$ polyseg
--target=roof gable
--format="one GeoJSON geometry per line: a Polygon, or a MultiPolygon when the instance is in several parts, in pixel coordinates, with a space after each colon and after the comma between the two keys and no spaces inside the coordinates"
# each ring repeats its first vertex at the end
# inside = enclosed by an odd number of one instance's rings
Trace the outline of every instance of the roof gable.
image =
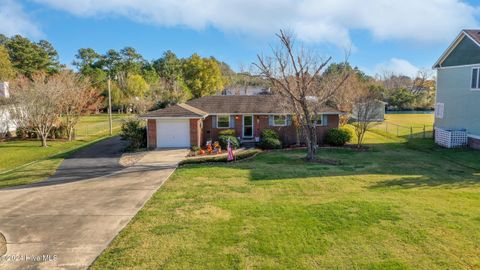
{"type": "Polygon", "coordinates": [[[433,68],[449,67],[465,65],[480,64],[480,30],[463,30],[442,56],[435,64],[433,68]]]}

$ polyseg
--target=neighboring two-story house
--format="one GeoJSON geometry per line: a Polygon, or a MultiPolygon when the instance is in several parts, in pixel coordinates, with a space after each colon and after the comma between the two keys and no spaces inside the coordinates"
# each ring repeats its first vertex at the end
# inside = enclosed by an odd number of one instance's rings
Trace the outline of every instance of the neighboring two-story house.
{"type": "Polygon", "coordinates": [[[435,64],[433,68],[437,70],[437,85],[435,115],[435,127],[443,129],[465,129],[468,134],[468,142],[470,147],[480,149],[480,30],[463,30],[435,64]]]}

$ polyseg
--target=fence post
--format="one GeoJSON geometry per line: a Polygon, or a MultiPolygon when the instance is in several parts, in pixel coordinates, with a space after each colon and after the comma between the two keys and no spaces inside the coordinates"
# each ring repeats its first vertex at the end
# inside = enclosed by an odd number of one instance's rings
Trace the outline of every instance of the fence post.
{"type": "Polygon", "coordinates": [[[413,138],[413,127],[410,127],[410,138],[413,138]]]}
{"type": "Polygon", "coordinates": [[[399,126],[397,126],[397,138],[399,135],[399,126]]]}
{"type": "Polygon", "coordinates": [[[425,140],[426,136],[426,127],[424,124],[423,129],[423,137],[425,140]]]}
{"type": "Polygon", "coordinates": [[[385,122],[385,132],[388,133],[388,122],[385,122]]]}

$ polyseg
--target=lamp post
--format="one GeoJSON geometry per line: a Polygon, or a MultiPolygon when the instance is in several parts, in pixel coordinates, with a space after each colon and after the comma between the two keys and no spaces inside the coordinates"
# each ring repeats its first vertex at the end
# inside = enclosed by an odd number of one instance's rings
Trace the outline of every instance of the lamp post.
{"type": "Polygon", "coordinates": [[[109,123],[109,129],[110,137],[113,133],[112,118],[112,114],[111,97],[111,79],[109,74],[108,79],[108,105],[109,123]]]}

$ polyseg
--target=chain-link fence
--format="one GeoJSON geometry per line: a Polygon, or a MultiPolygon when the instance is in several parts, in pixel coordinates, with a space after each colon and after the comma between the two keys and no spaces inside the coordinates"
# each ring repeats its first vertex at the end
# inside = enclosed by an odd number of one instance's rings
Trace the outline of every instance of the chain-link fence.
{"type": "Polygon", "coordinates": [[[390,135],[401,137],[409,139],[414,138],[433,138],[433,125],[401,125],[387,121],[385,121],[373,127],[375,129],[390,135]]]}

